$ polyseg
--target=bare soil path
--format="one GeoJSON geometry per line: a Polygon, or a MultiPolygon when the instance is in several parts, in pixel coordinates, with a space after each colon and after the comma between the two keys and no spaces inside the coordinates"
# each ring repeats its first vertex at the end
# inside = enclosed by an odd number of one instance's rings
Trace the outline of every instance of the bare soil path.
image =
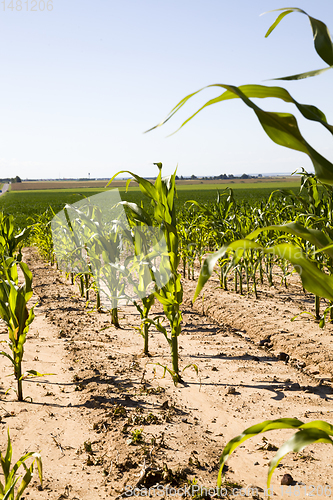
{"type": "Polygon", "coordinates": [[[4,194],[8,191],[9,187],[9,184],[8,183],[4,183],[1,190],[0,191],[0,196],[4,194]]]}
{"type": "MultiPolygon", "coordinates": [[[[184,383],[175,387],[169,375],[162,379],[163,369],[155,363],[170,365],[169,347],[161,334],[152,331],[150,342],[151,358],[142,357],[143,340],[134,328],[139,322],[135,307],[123,308],[120,313],[121,330],[111,327],[109,314],[99,314],[78,295],[77,287],[71,285],[62,274],[41,261],[33,249],[27,249],[24,257],[34,275],[35,300],[39,303],[26,345],[24,368],[55,374],[24,382],[25,403],[16,403],[14,391],[4,394],[13,381],[9,364],[5,358],[0,359],[0,415],[1,419],[0,450],[5,450],[6,428],[10,428],[15,458],[29,450],[42,452],[45,480],[43,490],[38,489],[37,475],[24,499],[86,500],[123,498],[137,485],[136,495],[144,496],[146,486],[158,498],[182,498],[194,482],[204,487],[215,488],[220,454],[227,441],[249,426],[264,420],[285,417],[296,417],[305,422],[316,419],[332,421],[332,328],[329,324],[323,331],[309,316],[290,322],[292,316],[311,307],[311,297],[303,298],[299,284],[295,281],[288,290],[280,288],[261,290],[258,300],[217,289],[213,279],[206,288],[204,303],[199,299],[192,309],[190,302],[195,286],[193,281],[184,280],[183,332],[179,339],[181,368],[191,363],[197,365],[199,374],[189,367],[183,374],[184,383]],[[279,359],[281,351],[289,355],[289,363],[279,359]]],[[[226,475],[230,499],[241,495],[231,487],[257,486],[260,498],[266,498],[264,489],[269,462],[274,455],[274,447],[280,445],[290,432],[266,433],[267,442],[261,436],[248,441],[231,457],[226,475]]],[[[301,489],[299,498],[305,498],[305,487],[330,485],[333,496],[332,462],[333,448],[326,444],[321,444],[285,458],[275,473],[273,484],[276,498],[280,498],[281,477],[288,472],[301,489]]],[[[6,339],[5,327],[0,324],[0,340],[6,339]]],[[[316,489],[310,497],[329,496],[316,489]]]]}

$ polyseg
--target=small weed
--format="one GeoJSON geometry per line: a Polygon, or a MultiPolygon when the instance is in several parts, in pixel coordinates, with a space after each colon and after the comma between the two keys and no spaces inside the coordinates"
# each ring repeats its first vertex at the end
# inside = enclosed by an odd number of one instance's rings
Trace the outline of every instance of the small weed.
{"type": "Polygon", "coordinates": [[[136,429],[132,431],[131,436],[126,442],[129,445],[134,445],[138,444],[143,443],[144,440],[143,435],[143,429],[136,429]]]}
{"type": "Polygon", "coordinates": [[[126,417],[127,415],[127,413],[126,408],[121,405],[117,405],[113,410],[112,414],[110,416],[117,418],[122,417],[126,417]]]}
{"type": "Polygon", "coordinates": [[[92,453],[92,445],[90,441],[85,441],[84,444],[84,450],[88,453],[92,453]]]}

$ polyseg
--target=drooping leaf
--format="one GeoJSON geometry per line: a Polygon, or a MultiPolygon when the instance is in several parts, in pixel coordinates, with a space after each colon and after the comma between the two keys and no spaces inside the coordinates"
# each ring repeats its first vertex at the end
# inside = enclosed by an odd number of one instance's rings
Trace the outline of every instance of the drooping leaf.
{"type": "Polygon", "coordinates": [[[309,427],[305,429],[302,429],[297,432],[280,447],[278,451],[274,457],[271,461],[268,473],[267,482],[267,488],[270,488],[271,479],[274,471],[281,461],[286,454],[290,452],[299,452],[307,446],[311,444],[318,443],[328,443],[333,445],[333,441],[326,432],[320,429],[316,428],[311,428],[309,427]]]}
{"type": "Polygon", "coordinates": [[[268,231],[280,231],[297,236],[310,243],[320,249],[324,250],[333,260],[333,250],[331,247],[332,243],[326,234],[319,230],[304,227],[302,224],[295,222],[281,225],[275,225],[258,228],[247,236],[248,239],[255,239],[261,232],[268,231]]]}
{"type": "Polygon", "coordinates": [[[312,29],[315,49],[320,57],[330,66],[333,66],[333,46],[331,36],[328,27],[321,21],[314,18],[310,16],[303,10],[299,8],[290,7],[286,8],[275,9],[268,12],[285,11],[281,14],[280,14],[276,20],[271,26],[268,30],[265,36],[268,37],[284,17],[289,14],[293,12],[298,12],[303,14],[307,16],[309,20],[312,29]]]}
{"type": "Polygon", "coordinates": [[[218,87],[223,88],[228,91],[214,99],[210,100],[195,113],[186,120],[183,123],[178,130],[186,124],[203,109],[206,107],[219,102],[235,98],[239,98],[249,107],[254,111],[263,129],[273,142],[279,145],[302,152],[308,155],[312,162],[316,173],[320,181],[327,184],[333,184],[333,164],[314,149],[304,138],[299,130],[296,118],[292,114],[286,113],[280,113],[264,111],[250,100],[250,98],[257,97],[261,98],[270,97],[275,97],[285,101],[294,103],[305,118],[319,122],[332,133],[333,129],[332,125],[327,124],[324,113],[314,106],[303,105],[294,100],[291,96],[285,89],[278,87],[269,87],[254,85],[247,85],[239,87],[222,84],[214,84],[203,88],[181,100],[170,113],[168,117],[150,130],[161,126],[177,112],[187,101],[191,97],[205,88],[214,87],[218,87]]]}
{"type": "Polygon", "coordinates": [[[256,424],[246,429],[239,435],[228,442],[224,449],[220,458],[220,467],[217,484],[221,486],[222,482],[222,478],[223,468],[227,460],[234,450],[245,441],[261,433],[272,430],[277,429],[298,429],[304,423],[297,419],[285,418],[281,418],[283,419],[269,420],[256,424]]]}
{"type": "Polygon", "coordinates": [[[202,266],[195,293],[192,302],[194,302],[205,284],[213,272],[213,269],[217,261],[228,252],[238,252],[238,261],[243,250],[258,250],[265,254],[272,254],[289,261],[293,264],[296,270],[300,275],[304,288],[318,296],[327,298],[329,300],[333,300],[333,277],[321,272],[316,265],[316,264],[307,258],[306,254],[299,248],[287,243],[283,243],[267,248],[265,248],[254,241],[247,239],[238,240],[222,248],[206,257],[202,266]]]}
{"type": "Polygon", "coordinates": [[[299,452],[305,447],[313,443],[326,443],[333,444],[333,440],[329,436],[333,434],[333,426],[327,422],[320,420],[304,423],[297,419],[283,418],[275,420],[268,420],[245,429],[242,433],[228,442],[224,449],[220,458],[220,468],[217,481],[218,488],[221,487],[222,481],[223,467],[230,456],[236,448],[248,439],[264,432],[279,429],[295,429],[298,431],[280,447],[270,464],[267,479],[267,487],[269,491],[272,476],[276,468],[284,456],[291,451],[295,452],[299,452]]]}

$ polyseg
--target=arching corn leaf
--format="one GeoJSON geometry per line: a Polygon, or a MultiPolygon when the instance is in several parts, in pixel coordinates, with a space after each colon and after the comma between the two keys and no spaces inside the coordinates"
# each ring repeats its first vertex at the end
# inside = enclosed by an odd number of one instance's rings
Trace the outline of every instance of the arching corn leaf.
{"type": "Polygon", "coordinates": [[[275,225],[258,228],[247,236],[248,239],[255,239],[261,232],[268,231],[280,231],[300,237],[318,248],[322,249],[324,251],[333,259],[333,250],[331,246],[333,242],[322,231],[315,229],[310,229],[303,226],[301,223],[291,223],[280,225],[275,225]]]}
{"type": "MultiPolygon", "coordinates": [[[[227,91],[216,98],[209,101],[195,113],[182,123],[181,128],[186,124],[204,108],[215,103],[235,98],[239,98],[249,107],[254,111],[263,129],[273,142],[279,145],[302,152],[308,155],[311,160],[319,180],[327,184],[333,184],[333,164],[314,149],[304,138],[299,130],[297,120],[292,114],[286,113],[280,113],[264,111],[249,99],[252,98],[276,97],[285,101],[294,103],[305,118],[319,122],[332,133],[333,127],[326,122],[325,115],[316,107],[300,104],[292,98],[288,92],[284,89],[279,87],[269,87],[254,85],[247,85],[239,87],[222,84],[214,84],[203,88],[214,87],[218,87],[223,88],[227,91]]],[[[193,93],[180,101],[170,113],[166,119],[151,129],[161,126],[183,106],[187,100],[196,93],[193,93]]]]}
{"type": "Polygon", "coordinates": [[[205,284],[213,272],[214,267],[217,261],[227,253],[232,251],[236,252],[236,264],[245,250],[259,250],[266,254],[272,254],[287,260],[293,264],[300,276],[305,289],[318,296],[327,298],[329,300],[333,300],[333,277],[326,274],[319,270],[315,263],[308,259],[306,254],[299,248],[287,243],[282,243],[269,248],[265,248],[250,239],[241,239],[223,247],[206,258],[202,266],[195,293],[192,302],[194,302],[205,284]]]}
{"type": "Polygon", "coordinates": [[[304,424],[299,428],[303,429],[314,428],[321,430],[325,432],[329,435],[333,435],[333,425],[332,425],[325,421],[319,420],[313,420],[315,421],[308,422],[304,424]]]}
{"type": "Polygon", "coordinates": [[[200,293],[202,289],[212,274],[215,266],[218,260],[223,257],[227,250],[228,246],[223,246],[222,248],[206,257],[201,268],[195,293],[192,302],[194,303],[196,299],[200,293]]]}
{"type": "Polygon", "coordinates": [[[271,430],[278,429],[298,429],[304,423],[299,420],[291,418],[281,418],[283,419],[269,420],[254,425],[246,429],[238,436],[229,441],[225,447],[220,458],[220,467],[217,484],[221,487],[222,479],[223,468],[227,460],[234,450],[245,441],[257,435],[271,430]]]}
{"type": "MultiPolygon", "coordinates": [[[[158,195],[158,193],[154,186],[147,180],[140,176],[129,171],[125,170],[116,173],[110,180],[106,186],[107,188],[117,176],[122,173],[126,173],[130,174],[139,185],[141,192],[151,199],[157,199],[158,195]]],[[[132,179],[129,179],[128,184],[130,183],[132,179]]]]}
{"type": "Polygon", "coordinates": [[[293,12],[298,12],[303,14],[307,16],[309,20],[312,29],[315,49],[318,54],[329,66],[333,66],[333,46],[329,30],[327,26],[321,21],[314,18],[310,16],[303,10],[299,8],[290,7],[292,8],[287,8],[275,9],[269,12],[283,11],[272,25],[268,30],[265,36],[268,37],[275,28],[285,16],[293,12]]]}
{"type": "Polygon", "coordinates": [[[283,457],[290,452],[299,452],[309,445],[315,443],[328,443],[333,445],[333,441],[332,440],[327,433],[322,430],[316,428],[308,428],[300,430],[296,433],[280,447],[278,451],[272,460],[269,468],[267,480],[267,488],[270,488],[271,479],[275,469],[279,464],[283,457]]]}

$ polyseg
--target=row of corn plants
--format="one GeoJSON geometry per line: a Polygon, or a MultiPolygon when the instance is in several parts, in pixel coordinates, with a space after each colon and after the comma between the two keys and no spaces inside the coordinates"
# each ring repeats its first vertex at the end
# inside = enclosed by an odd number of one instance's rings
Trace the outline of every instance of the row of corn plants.
{"type": "MultiPolygon", "coordinates": [[[[34,305],[29,310],[27,305],[32,295],[32,275],[26,264],[22,262],[22,256],[21,251],[23,242],[29,237],[29,228],[16,235],[13,216],[0,212],[0,317],[8,327],[8,339],[0,341],[8,347],[8,351],[0,351],[1,355],[9,359],[14,370],[14,374],[17,384],[17,396],[19,401],[23,401],[23,393],[22,382],[25,377],[40,375],[32,369],[22,373],[22,365],[26,336],[30,325],[34,318],[34,305]],[[24,278],[19,281],[18,272],[19,268],[24,278]]],[[[37,462],[38,474],[42,486],[42,464],[41,455],[36,452],[27,452],[12,465],[12,445],[8,428],[7,447],[5,454],[0,453],[0,461],[3,477],[0,483],[0,499],[7,500],[19,500],[33,478],[34,463],[37,462]],[[23,468],[23,475],[18,475],[23,468]],[[30,460],[30,465],[25,464],[30,460]]]]}
{"type": "Polygon", "coordinates": [[[19,235],[15,234],[13,216],[2,213],[0,213],[0,317],[4,322],[8,329],[8,339],[0,341],[7,346],[8,350],[0,351],[0,354],[6,357],[12,364],[17,385],[17,396],[19,401],[23,401],[23,392],[22,383],[24,378],[39,375],[37,371],[31,370],[22,373],[22,364],[24,352],[24,346],[29,327],[34,318],[34,306],[28,308],[28,303],[31,298],[33,293],[32,286],[32,274],[27,265],[22,260],[21,250],[23,242],[29,235],[29,228],[25,229],[19,235]],[[20,271],[22,277],[19,277],[19,269],[20,271]]]}

